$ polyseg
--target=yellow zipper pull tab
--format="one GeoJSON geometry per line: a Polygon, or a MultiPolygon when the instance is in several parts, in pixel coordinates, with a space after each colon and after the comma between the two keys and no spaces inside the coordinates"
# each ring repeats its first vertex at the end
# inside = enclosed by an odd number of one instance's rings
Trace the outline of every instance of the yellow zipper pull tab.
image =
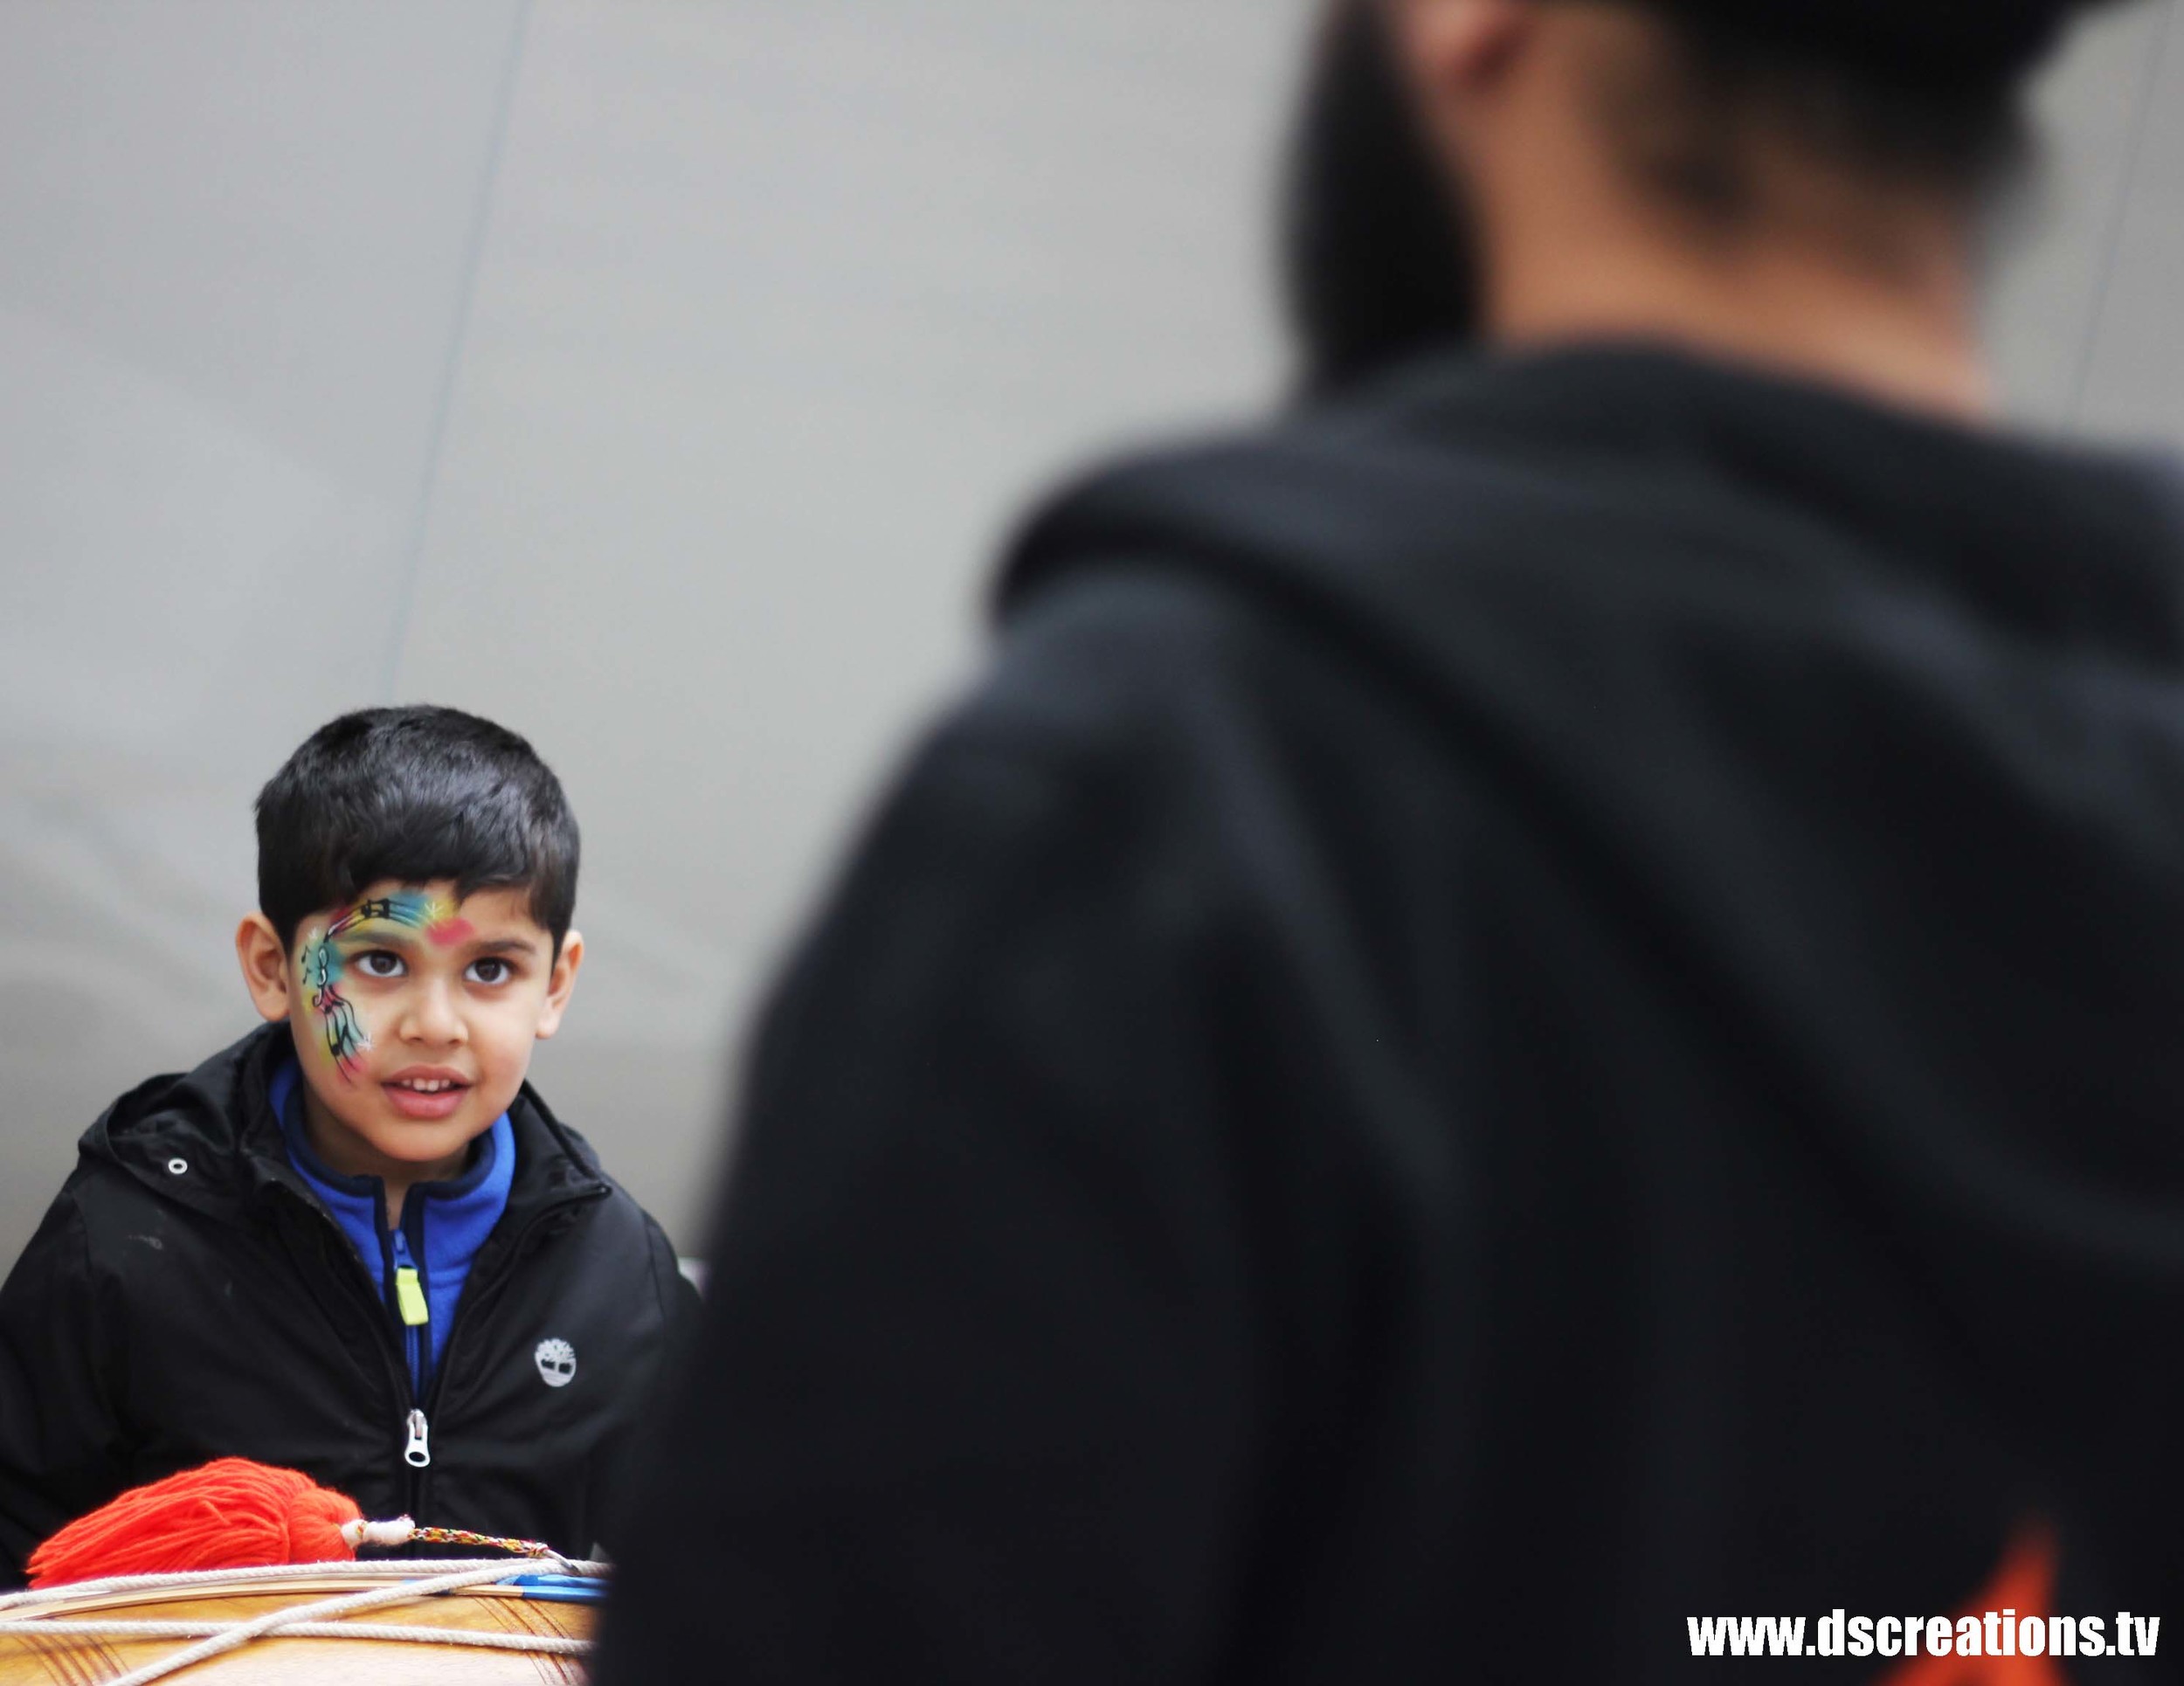
{"type": "Polygon", "coordinates": [[[417,1271],[412,1266],[400,1266],[395,1272],[395,1283],[397,1307],[402,1322],[411,1328],[429,1323],[429,1307],[417,1271]]]}

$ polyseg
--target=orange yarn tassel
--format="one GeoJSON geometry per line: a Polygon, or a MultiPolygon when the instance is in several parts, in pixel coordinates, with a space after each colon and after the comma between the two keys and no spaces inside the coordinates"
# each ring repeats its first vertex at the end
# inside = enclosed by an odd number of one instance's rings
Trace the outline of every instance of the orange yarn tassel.
{"type": "Polygon", "coordinates": [[[342,1524],[361,1520],[359,1508],[346,1496],[320,1487],[301,1473],[235,1458],[224,1458],[126,1492],[97,1510],[72,1522],[38,1547],[27,1564],[33,1587],[124,1575],[335,1561],[353,1558],[356,1551],[342,1536],[342,1524]]]}

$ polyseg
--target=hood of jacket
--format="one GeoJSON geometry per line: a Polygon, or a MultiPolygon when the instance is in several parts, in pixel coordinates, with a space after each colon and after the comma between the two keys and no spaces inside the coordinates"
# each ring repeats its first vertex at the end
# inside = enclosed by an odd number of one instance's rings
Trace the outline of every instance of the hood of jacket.
{"type": "Polygon", "coordinates": [[[1013,545],[996,596],[1003,619],[1082,568],[1151,560],[1289,597],[1348,631],[1391,637],[1410,660],[1449,674],[1478,664],[1480,611],[1521,588],[1534,603],[1584,595],[1717,583],[1771,596],[1863,580],[1876,562],[1973,610],[2000,631],[2173,664],[2184,650],[2184,611],[2175,570],[2184,537],[2184,480],[2167,455],[2095,449],[1923,418],[1829,389],[1662,349],[1612,345],[1517,357],[1452,356],[1420,364],[1349,401],[1314,410],[1267,432],[1127,463],[1093,475],[1040,510],[1013,545]],[[1674,553],[1678,567],[1645,577],[1648,549],[1674,553]],[[1623,542],[1600,544],[1603,521],[1623,542]]]}
{"type": "Polygon", "coordinates": [[[1077,585],[1133,571],[1199,581],[1306,647],[1344,658],[1446,736],[1450,767],[1526,817],[1545,858],[1572,863],[1572,881],[1722,1005],[1711,1055],[1765,1066],[1783,1117],[1916,1249],[1963,1334],[2004,1367],[2028,1327],[2070,1326],[2115,1361],[2023,1380],[2020,1392],[2055,1410],[2165,1411],[2128,1355],[2184,1289],[2184,1068],[2171,1054],[2184,999],[2184,508],[2167,461],[1925,420],[1827,390],[1648,349],[1421,365],[1370,395],[1251,438],[1121,466],[1063,495],[1026,529],[1000,582],[1001,618],[1028,618],[1077,585]]]}

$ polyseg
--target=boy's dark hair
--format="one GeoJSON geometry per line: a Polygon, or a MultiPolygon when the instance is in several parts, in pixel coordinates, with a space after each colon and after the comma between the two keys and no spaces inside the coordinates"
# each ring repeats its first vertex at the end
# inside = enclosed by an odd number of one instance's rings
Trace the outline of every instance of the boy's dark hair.
{"type": "Polygon", "coordinates": [[[354,902],[372,884],[390,879],[409,884],[453,879],[460,897],[487,888],[526,890],[530,917],[552,936],[556,955],[573,916],[579,860],[579,833],[558,779],[522,737],[484,719],[445,707],[406,706],[366,709],[341,716],[311,735],[265,786],[256,801],[259,906],[287,947],[306,916],[354,902]]]}

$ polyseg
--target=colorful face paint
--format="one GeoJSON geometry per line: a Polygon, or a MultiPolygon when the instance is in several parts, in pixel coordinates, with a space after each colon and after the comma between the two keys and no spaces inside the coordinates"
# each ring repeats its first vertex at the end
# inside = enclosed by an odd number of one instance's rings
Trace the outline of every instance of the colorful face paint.
{"type": "Polygon", "coordinates": [[[353,1083],[358,1056],[372,1046],[354,1006],[339,991],[346,965],[340,943],[344,937],[355,938],[365,926],[384,923],[422,931],[433,944],[443,947],[468,939],[475,929],[445,897],[404,890],[390,896],[370,898],[351,908],[308,939],[299,962],[312,1010],[319,1016],[324,1047],[344,1079],[353,1083]]]}

